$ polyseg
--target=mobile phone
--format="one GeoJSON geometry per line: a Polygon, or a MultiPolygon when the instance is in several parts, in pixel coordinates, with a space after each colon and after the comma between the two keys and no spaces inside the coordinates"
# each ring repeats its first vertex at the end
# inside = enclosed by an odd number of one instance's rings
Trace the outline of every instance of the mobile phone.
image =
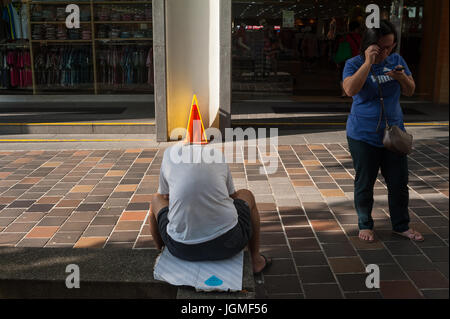
{"type": "Polygon", "coordinates": [[[395,71],[400,72],[405,70],[405,67],[401,66],[399,66],[395,68],[395,71]]]}

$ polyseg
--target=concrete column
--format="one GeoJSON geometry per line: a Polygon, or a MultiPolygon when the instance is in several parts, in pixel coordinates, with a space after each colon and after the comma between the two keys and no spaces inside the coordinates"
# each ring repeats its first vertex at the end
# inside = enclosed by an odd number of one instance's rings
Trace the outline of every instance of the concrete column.
{"type": "Polygon", "coordinates": [[[205,127],[214,127],[223,129],[229,126],[231,122],[231,0],[154,0],[154,37],[155,53],[155,95],[157,123],[158,141],[168,140],[173,129],[180,128],[186,128],[193,95],[197,95],[200,109],[205,127]],[[156,19],[165,17],[164,23],[156,19]],[[161,42],[164,34],[165,42],[161,42]],[[165,30],[160,29],[163,24],[165,30]],[[160,26],[155,25],[160,22],[160,26]]]}
{"type": "Polygon", "coordinates": [[[220,102],[219,115],[220,129],[224,137],[225,135],[225,129],[231,127],[231,112],[232,90],[232,35],[231,31],[232,21],[232,1],[228,0],[220,0],[220,68],[221,72],[220,79],[220,102]]]}

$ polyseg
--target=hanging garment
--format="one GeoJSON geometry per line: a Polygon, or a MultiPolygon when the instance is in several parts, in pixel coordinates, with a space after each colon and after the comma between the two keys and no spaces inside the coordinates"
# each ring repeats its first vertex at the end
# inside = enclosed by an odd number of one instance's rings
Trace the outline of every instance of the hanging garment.
{"type": "Polygon", "coordinates": [[[136,87],[141,88],[153,83],[153,56],[151,48],[135,46],[131,45],[132,46],[112,46],[99,50],[99,66],[98,79],[100,83],[118,88],[132,89],[136,87]],[[148,72],[151,72],[150,80],[148,72]]]}
{"type": "Polygon", "coordinates": [[[14,28],[14,24],[12,15],[8,4],[3,10],[2,15],[2,19],[7,22],[8,28],[8,39],[11,40],[15,40],[16,38],[16,34],[14,28]]]}
{"type": "Polygon", "coordinates": [[[17,11],[12,4],[8,4],[3,10],[2,17],[2,19],[6,21],[8,23],[9,31],[9,36],[8,38],[12,40],[21,39],[22,37],[22,33],[20,21],[17,11]]]}
{"type": "Polygon", "coordinates": [[[1,50],[0,53],[0,88],[5,88],[5,89],[10,87],[10,77],[9,66],[7,62],[7,51],[5,50],[1,50]]]}
{"type": "Polygon", "coordinates": [[[13,5],[11,3],[9,6],[12,14],[15,32],[16,32],[16,39],[23,39],[22,28],[21,20],[19,15],[17,11],[13,5]]]}
{"type": "Polygon", "coordinates": [[[36,53],[35,60],[35,65],[36,83],[42,87],[57,88],[74,88],[93,83],[92,60],[92,52],[90,47],[78,47],[76,48],[68,46],[69,47],[57,47],[43,48],[41,51],[36,53]]]}
{"type": "Polygon", "coordinates": [[[14,89],[18,88],[21,89],[28,88],[32,86],[32,82],[31,61],[30,52],[19,49],[12,50],[8,49],[0,50],[0,88],[9,89],[14,89]]]}
{"type": "MultiPolygon", "coordinates": [[[[0,10],[0,42],[3,40],[8,40],[10,37],[10,30],[9,26],[8,21],[4,19],[3,11],[4,10],[0,10]]],[[[1,9],[1,6],[0,8],[1,9]]]]}
{"type": "Polygon", "coordinates": [[[20,14],[20,21],[22,33],[22,39],[30,39],[28,29],[28,17],[29,13],[28,6],[26,5],[22,5],[21,11],[20,14]]]}

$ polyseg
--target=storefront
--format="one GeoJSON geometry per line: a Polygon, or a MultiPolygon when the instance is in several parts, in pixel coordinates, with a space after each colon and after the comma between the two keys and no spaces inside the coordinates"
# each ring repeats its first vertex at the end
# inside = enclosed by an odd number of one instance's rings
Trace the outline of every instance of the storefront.
{"type": "Polygon", "coordinates": [[[78,0],[74,1],[45,0],[1,0],[0,55],[0,95],[51,95],[68,94],[73,95],[86,94],[90,95],[113,94],[154,94],[154,88],[152,1],[135,1],[131,0],[111,1],[78,0]],[[71,11],[65,12],[70,3],[78,6],[80,27],[69,29],[66,24],[66,19],[71,11]]]}
{"type": "MultiPolygon", "coordinates": [[[[400,53],[408,63],[416,79],[420,82],[421,51],[424,36],[432,36],[432,34],[424,35],[424,18],[426,14],[425,0],[392,0],[298,1],[291,0],[281,2],[267,1],[233,0],[233,95],[235,99],[248,98],[257,95],[306,97],[307,96],[339,96],[343,95],[340,85],[342,69],[345,62],[336,61],[339,44],[343,41],[354,42],[354,47],[358,48],[361,41],[361,35],[365,28],[366,6],[373,3],[380,7],[382,18],[391,20],[401,31],[400,53]]],[[[353,56],[360,52],[354,49],[353,56]]]]}
{"type": "Polygon", "coordinates": [[[225,128],[231,126],[231,102],[264,97],[286,97],[296,102],[305,97],[340,96],[340,67],[334,60],[340,39],[352,31],[356,34],[363,31],[367,5],[373,3],[379,5],[383,17],[392,20],[401,31],[400,52],[409,64],[418,85],[416,98],[448,105],[448,0],[290,0],[280,1],[258,0],[113,0],[47,0],[0,0],[2,12],[0,23],[0,100],[6,96],[10,102],[18,96],[39,99],[46,95],[45,103],[56,95],[82,96],[93,102],[108,98],[126,101],[144,100],[145,112],[150,108],[155,121],[158,141],[167,141],[173,127],[184,126],[187,121],[193,94],[197,94],[206,126],[225,128]],[[67,7],[70,3],[80,7],[80,28],[70,29],[66,27],[67,7]]]}

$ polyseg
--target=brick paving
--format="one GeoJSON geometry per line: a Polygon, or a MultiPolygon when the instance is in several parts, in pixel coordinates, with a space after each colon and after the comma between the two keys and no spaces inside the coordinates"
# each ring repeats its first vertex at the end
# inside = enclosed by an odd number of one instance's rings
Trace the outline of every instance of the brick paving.
{"type": "MultiPolygon", "coordinates": [[[[375,186],[375,204],[374,213],[377,242],[370,244],[359,241],[356,213],[353,206],[353,167],[347,144],[342,143],[297,145],[278,146],[279,170],[273,175],[261,175],[259,169],[266,164],[247,162],[248,151],[244,149],[237,157],[236,163],[230,165],[236,188],[247,188],[254,192],[261,215],[261,238],[262,252],[274,258],[274,265],[261,277],[257,279],[257,298],[448,298],[449,206],[448,139],[424,140],[417,143],[415,152],[410,156],[410,201],[411,225],[425,234],[426,242],[414,243],[392,235],[387,204],[387,189],[381,175],[375,186]],[[381,289],[369,290],[365,284],[366,276],[365,269],[368,264],[378,264],[381,270],[381,289]]],[[[148,215],[151,197],[157,190],[159,172],[163,152],[160,148],[118,150],[0,151],[0,246],[29,247],[49,247],[155,249],[149,229],[148,215]]]]}

